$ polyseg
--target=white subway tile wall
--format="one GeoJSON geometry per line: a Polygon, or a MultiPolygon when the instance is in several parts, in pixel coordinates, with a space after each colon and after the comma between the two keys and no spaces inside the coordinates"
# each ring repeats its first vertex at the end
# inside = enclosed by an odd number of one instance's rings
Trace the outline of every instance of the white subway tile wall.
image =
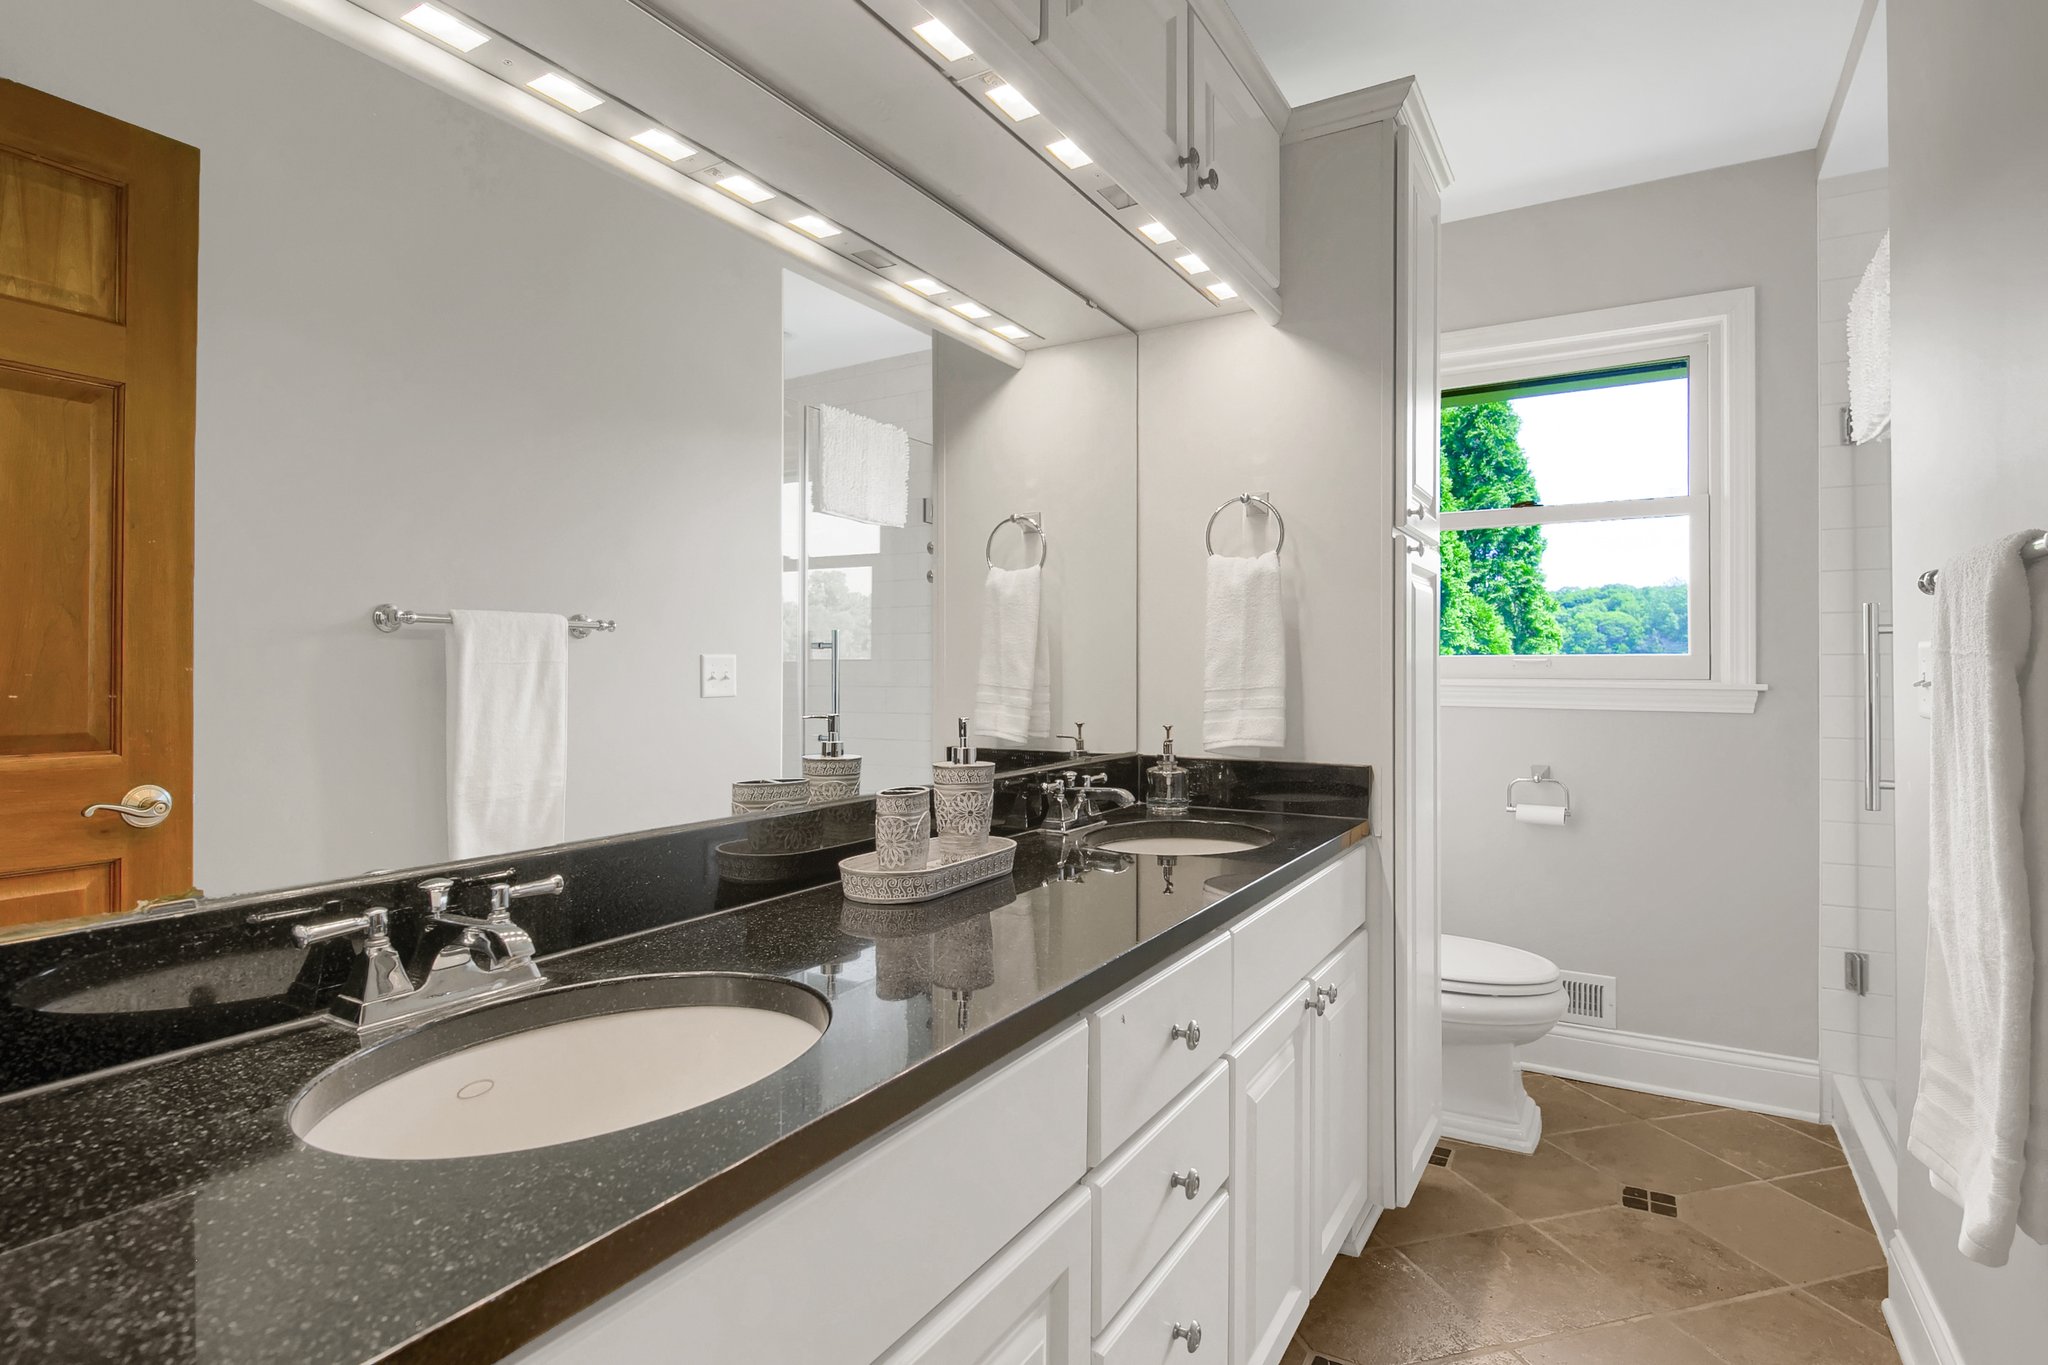
{"type": "MultiPolygon", "coordinates": [[[[871,793],[890,786],[927,784],[930,779],[932,719],[933,593],[927,574],[934,562],[928,549],[936,529],[922,521],[923,501],[934,496],[932,463],[932,371],[929,350],[789,379],[785,386],[785,482],[795,481],[805,431],[804,408],[826,403],[902,428],[913,438],[909,517],[904,528],[881,528],[879,556],[871,571],[873,608],[870,658],[841,660],[842,733],[848,753],[863,756],[862,790],[871,793]]],[[[802,753],[812,751],[819,723],[798,721],[799,714],[829,709],[829,657],[822,651],[812,656],[803,705],[785,707],[784,774],[797,775],[802,753]]],[[[797,664],[785,660],[785,699],[792,699],[797,664]]]]}
{"type": "MultiPolygon", "coordinates": [[[[1864,811],[1861,766],[1863,720],[1860,603],[1878,602],[1883,620],[1891,621],[1889,440],[1852,447],[1841,444],[1841,411],[1847,400],[1845,331],[1848,300],[1889,223],[1886,172],[1878,171],[1822,181],[1818,190],[1819,450],[1819,592],[1821,671],[1820,1061],[1827,1072],[1861,1077],[1888,1099],[1892,1089],[1897,986],[1893,875],[1895,835],[1890,798],[1881,812],[1864,811]],[[1843,953],[1864,952],[1869,956],[1869,994],[1860,996],[1845,988],[1843,953]]],[[[1887,657],[1880,711],[1890,716],[1891,673],[1887,657]]],[[[1884,772],[1892,773],[1892,746],[1888,733],[1883,746],[1884,772]]],[[[1914,723],[1910,712],[1897,723],[1914,723]]]]}

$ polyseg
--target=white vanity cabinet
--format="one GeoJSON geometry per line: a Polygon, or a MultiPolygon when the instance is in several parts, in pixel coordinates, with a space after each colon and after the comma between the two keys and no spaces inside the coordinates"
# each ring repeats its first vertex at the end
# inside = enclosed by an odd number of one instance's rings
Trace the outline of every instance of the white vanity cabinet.
{"type": "Polygon", "coordinates": [[[1070,1192],[977,1273],[885,1358],[879,1365],[1083,1365],[1089,1358],[1090,1193],[1084,1186],[1070,1192]]]}

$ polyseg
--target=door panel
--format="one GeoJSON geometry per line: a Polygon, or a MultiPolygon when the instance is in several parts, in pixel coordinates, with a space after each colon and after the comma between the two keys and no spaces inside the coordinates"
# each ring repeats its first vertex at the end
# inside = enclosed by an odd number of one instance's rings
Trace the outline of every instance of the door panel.
{"type": "Polygon", "coordinates": [[[1232,1052],[1232,1209],[1231,1365],[1277,1360],[1300,1314],[1306,1295],[1311,1144],[1310,1011],[1304,1008],[1307,987],[1300,987],[1232,1052]]]}
{"type": "Polygon", "coordinates": [[[1311,1267],[1326,1264],[1342,1245],[1363,1206],[1368,1167],[1368,1134],[1367,931],[1361,930],[1310,978],[1313,988],[1334,988],[1336,993],[1312,1027],[1314,1171],[1312,1205],[1316,1257],[1311,1267]]]}
{"type": "Polygon", "coordinates": [[[15,84],[0,82],[0,925],[102,914],[191,887],[192,448],[196,293],[198,158],[193,149],[15,84]],[[170,790],[174,809],[161,825],[136,829],[112,814],[82,817],[88,803],[120,801],[130,788],[147,782],[170,790]]]}
{"type": "Polygon", "coordinates": [[[1199,18],[1190,18],[1190,141],[1203,158],[1187,193],[1198,211],[1240,249],[1273,286],[1279,283],[1279,187],[1280,133],[1199,18]],[[1199,181],[1215,172],[1215,187],[1199,181]]]}
{"type": "Polygon", "coordinates": [[[1396,813],[1393,915],[1396,1040],[1394,1089],[1396,1129],[1394,1187],[1389,1193],[1389,1207],[1407,1203],[1426,1168],[1442,1126],[1442,1048],[1440,999],[1437,814],[1438,721],[1437,692],[1440,557],[1433,542],[1401,551],[1402,590],[1399,597],[1400,660],[1396,675],[1396,813]]]}
{"type": "Polygon", "coordinates": [[[1404,124],[1397,136],[1397,176],[1401,189],[1401,207],[1397,223],[1397,260],[1401,261],[1397,305],[1397,322],[1403,366],[1402,382],[1409,428],[1403,443],[1405,489],[1398,489],[1411,516],[1434,517],[1440,514],[1440,334],[1438,325],[1440,198],[1431,175],[1416,147],[1414,132],[1404,124]]]}
{"type": "Polygon", "coordinates": [[[1189,15],[1185,0],[1050,0],[1048,34],[1040,47],[1111,119],[1126,136],[1158,164],[1172,169],[1186,144],[1184,86],[1189,15]]]}

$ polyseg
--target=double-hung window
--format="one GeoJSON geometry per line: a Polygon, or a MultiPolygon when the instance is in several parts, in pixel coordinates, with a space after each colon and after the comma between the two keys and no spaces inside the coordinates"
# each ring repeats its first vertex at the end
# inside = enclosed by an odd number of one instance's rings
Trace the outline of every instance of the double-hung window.
{"type": "Polygon", "coordinates": [[[1736,291],[1445,334],[1442,407],[1443,697],[1450,704],[1676,710],[1752,710],[1755,703],[1755,513],[1753,290],[1736,291]]]}

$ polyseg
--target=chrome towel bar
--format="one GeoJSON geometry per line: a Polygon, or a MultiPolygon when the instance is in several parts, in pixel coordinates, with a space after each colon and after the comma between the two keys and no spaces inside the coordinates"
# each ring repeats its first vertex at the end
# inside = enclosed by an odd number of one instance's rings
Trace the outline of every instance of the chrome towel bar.
{"type": "MultiPolygon", "coordinates": [[[[2022,558],[2028,563],[2033,563],[2048,557],[2048,534],[2043,534],[2023,547],[2022,558]]],[[[1939,569],[1929,569],[1921,573],[1916,580],[1920,592],[1930,596],[1935,594],[1939,575],[1939,569]]]]}
{"type": "MultiPolygon", "coordinates": [[[[401,609],[390,603],[384,603],[372,608],[371,617],[373,625],[381,632],[393,634],[405,626],[419,624],[449,625],[453,623],[453,615],[449,613],[434,613],[401,609]]],[[[616,631],[616,621],[611,619],[590,618],[578,613],[567,618],[568,635],[576,639],[582,639],[599,632],[611,633],[616,631]]]]}

